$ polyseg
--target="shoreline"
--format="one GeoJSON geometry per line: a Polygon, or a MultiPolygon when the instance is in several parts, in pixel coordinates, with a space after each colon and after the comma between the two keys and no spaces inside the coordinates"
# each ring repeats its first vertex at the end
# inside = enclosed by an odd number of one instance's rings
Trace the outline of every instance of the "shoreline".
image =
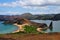
{"type": "Polygon", "coordinates": [[[14,33],[19,32],[21,28],[21,25],[19,25],[16,23],[14,24],[12,24],[18,27],[19,28],[11,33],[14,33]]]}
{"type": "Polygon", "coordinates": [[[12,24],[18,27],[19,28],[11,33],[15,33],[20,31],[24,31],[24,26],[29,24],[24,24],[20,25],[16,23],[14,24],[12,24]]]}

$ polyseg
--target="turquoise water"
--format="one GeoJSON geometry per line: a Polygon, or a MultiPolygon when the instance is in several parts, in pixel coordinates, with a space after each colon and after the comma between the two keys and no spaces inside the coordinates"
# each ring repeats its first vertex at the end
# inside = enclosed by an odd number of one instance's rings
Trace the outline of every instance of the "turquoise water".
{"type": "Polygon", "coordinates": [[[0,22],[0,34],[12,33],[14,31],[18,29],[19,28],[13,25],[8,24],[6,25],[1,23],[3,22],[0,22]]]}
{"type": "MultiPolygon", "coordinates": [[[[53,25],[53,29],[52,30],[48,29],[44,32],[60,32],[60,21],[52,21],[53,23],[52,27],[53,25]]],[[[51,22],[51,20],[30,20],[38,23],[46,23],[48,26],[48,28],[51,22]]]]}

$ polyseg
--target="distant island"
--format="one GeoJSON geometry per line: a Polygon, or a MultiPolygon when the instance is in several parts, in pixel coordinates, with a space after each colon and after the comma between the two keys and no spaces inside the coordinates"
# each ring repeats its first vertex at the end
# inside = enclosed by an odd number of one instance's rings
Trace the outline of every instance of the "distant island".
{"type": "Polygon", "coordinates": [[[36,14],[38,15],[33,15],[30,13],[25,13],[21,15],[0,15],[0,21],[12,20],[16,18],[25,18],[29,20],[60,20],[60,14],[42,14],[40,15],[36,14]]]}

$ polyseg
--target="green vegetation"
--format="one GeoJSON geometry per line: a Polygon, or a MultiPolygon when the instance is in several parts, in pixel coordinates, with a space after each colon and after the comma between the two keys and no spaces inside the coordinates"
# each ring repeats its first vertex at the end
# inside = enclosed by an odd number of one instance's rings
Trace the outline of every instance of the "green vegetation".
{"type": "Polygon", "coordinates": [[[26,33],[38,33],[36,29],[37,29],[37,27],[29,25],[30,26],[26,25],[25,25],[24,29],[26,33]]]}

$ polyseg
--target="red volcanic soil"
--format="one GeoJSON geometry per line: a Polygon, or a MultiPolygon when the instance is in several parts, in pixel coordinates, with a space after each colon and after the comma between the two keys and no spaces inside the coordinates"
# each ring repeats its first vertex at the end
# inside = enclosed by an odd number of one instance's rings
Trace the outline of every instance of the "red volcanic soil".
{"type": "Polygon", "coordinates": [[[51,33],[53,34],[50,33],[48,34],[9,34],[1,36],[0,35],[0,40],[60,40],[60,33],[51,33]]]}

